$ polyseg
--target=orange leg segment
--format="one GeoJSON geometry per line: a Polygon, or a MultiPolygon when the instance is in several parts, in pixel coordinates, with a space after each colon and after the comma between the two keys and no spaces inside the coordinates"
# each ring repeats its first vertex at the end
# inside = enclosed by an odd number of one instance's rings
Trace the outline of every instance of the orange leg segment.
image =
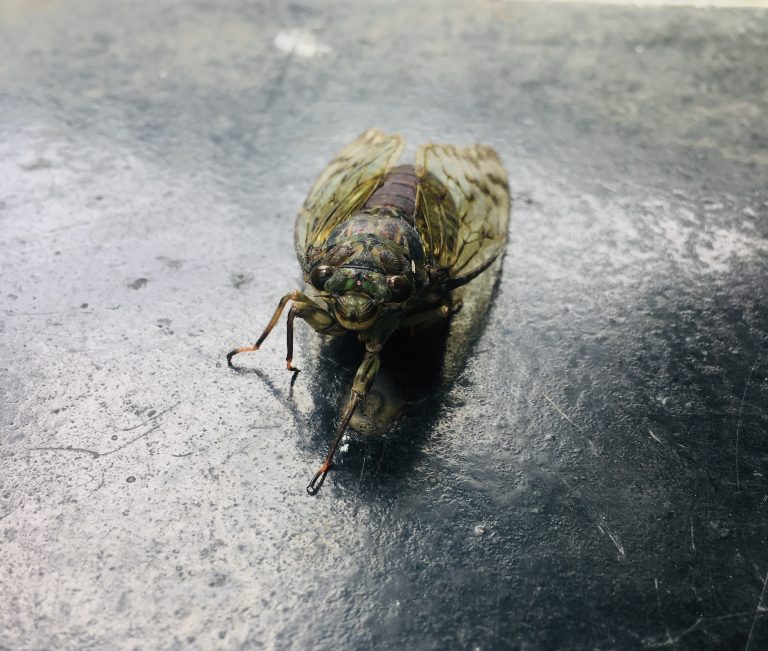
{"type": "Polygon", "coordinates": [[[292,359],[293,343],[292,339],[293,329],[293,319],[297,316],[303,317],[304,307],[319,315],[323,315],[326,318],[317,317],[309,323],[317,329],[321,325],[325,325],[333,320],[322,307],[300,291],[296,290],[285,295],[281,298],[268,324],[258,339],[252,346],[237,348],[226,354],[228,366],[233,368],[232,357],[237,354],[247,352],[254,352],[259,350],[261,345],[276,325],[286,305],[291,301],[295,301],[300,304],[293,307],[289,313],[288,330],[288,348],[287,365],[288,369],[294,371],[291,363],[292,359]]]}

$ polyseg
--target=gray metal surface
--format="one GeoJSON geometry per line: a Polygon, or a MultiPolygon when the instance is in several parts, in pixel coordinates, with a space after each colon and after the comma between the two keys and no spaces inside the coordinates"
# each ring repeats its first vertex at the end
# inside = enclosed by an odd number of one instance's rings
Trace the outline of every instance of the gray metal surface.
{"type": "Polygon", "coordinates": [[[764,10],[694,10],[498,2],[272,4],[236,2],[8,2],[0,12],[0,648],[558,649],[768,647],[767,287],[768,219],[768,18],[764,10]],[[291,391],[281,327],[240,373],[227,369],[222,355],[260,332],[277,300],[301,280],[290,242],[293,217],[315,175],[344,143],[371,125],[403,133],[411,141],[486,142],[496,147],[509,168],[514,194],[511,241],[491,307],[476,327],[428,343],[402,342],[386,361],[392,386],[404,388],[404,416],[383,436],[351,439],[318,498],[303,491],[330,441],[337,405],[355,362],[354,346],[322,346],[316,334],[300,327],[296,362],[303,370],[291,391]]]}

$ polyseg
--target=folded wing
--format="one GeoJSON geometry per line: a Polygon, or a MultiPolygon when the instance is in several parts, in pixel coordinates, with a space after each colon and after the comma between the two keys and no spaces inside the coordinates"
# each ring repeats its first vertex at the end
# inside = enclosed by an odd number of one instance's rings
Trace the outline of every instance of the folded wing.
{"type": "Polygon", "coordinates": [[[416,173],[420,180],[416,228],[422,237],[430,263],[447,274],[449,287],[457,287],[472,279],[489,266],[504,250],[506,245],[510,206],[508,175],[495,151],[484,144],[461,148],[451,145],[426,144],[419,148],[416,159],[416,173]]]}
{"type": "Polygon", "coordinates": [[[313,249],[322,245],[335,227],[359,209],[380,183],[382,178],[401,154],[404,144],[403,139],[398,135],[386,134],[377,129],[370,129],[348,144],[331,162],[315,182],[297,217],[294,236],[296,252],[303,269],[307,271],[307,261],[313,249]]]}

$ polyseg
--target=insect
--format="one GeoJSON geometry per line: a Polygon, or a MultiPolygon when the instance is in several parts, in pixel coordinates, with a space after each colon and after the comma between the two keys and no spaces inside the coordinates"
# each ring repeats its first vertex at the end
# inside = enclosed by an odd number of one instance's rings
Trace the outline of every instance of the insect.
{"type": "Polygon", "coordinates": [[[449,317],[461,307],[451,292],[480,275],[505,251],[510,207],[508,176],[495,150],[482,144],[465,147],[427,143],[417,149],[415,164],[395,166],[404,148],[403,138],[370,128],[345,147],[318,177],[296,218],[294,243],[307,288],[285,294],[266,327],[254,345],[235,349],[226,355],[230,368],[235,354],[257,351],[277,323],[285,307],[291,303],[287,318],[287,370],[298,372],[293,365],[293,326],[297,316],[318,332],[329,336],[354,332],[366,350],[352,383],[351,393],[341,413],[335,436],[322,464],[306,488],[312,496],[320,489],[331,467],[332,459],[356,408],[372,386],[380,365],[380,352],[392,333],[399,328],[421,329],[449,317]]]}

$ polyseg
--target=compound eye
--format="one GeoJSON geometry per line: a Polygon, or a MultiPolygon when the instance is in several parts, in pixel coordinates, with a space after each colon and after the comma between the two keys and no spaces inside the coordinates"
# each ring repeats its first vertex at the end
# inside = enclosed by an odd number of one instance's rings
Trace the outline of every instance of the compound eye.
{"type": "Polygon", "coordinates": [[[310,275],[310,281],[315,288],[322,291],[327,280],[332,276],[335,271],[333,267],[326,265],[322,265],[315,268],[310,275]]]}
{"type": "Polygon", "coordinates": [[[406,300],[411,295],[412,289],[411,283],[405,275],[396,275],[388,277],[387,283],[391,293],[392,300],[396,302],[401,302],[406,300]]]}

